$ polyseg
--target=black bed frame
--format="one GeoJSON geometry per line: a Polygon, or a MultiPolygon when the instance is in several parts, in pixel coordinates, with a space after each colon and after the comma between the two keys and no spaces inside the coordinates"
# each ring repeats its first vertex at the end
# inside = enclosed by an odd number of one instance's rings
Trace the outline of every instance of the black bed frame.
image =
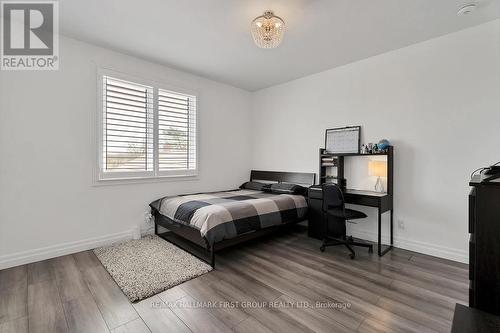
{"type": "MultiPolygon", "coordinates": [[[[184,225],[173,221],[169,218],[159,213],[157,209],[152,208],[155,224],[155,234],[164,239],[171,242],[189,252],[204,261],[215,267],[215,253],[220,250],[238,244],[282,230],[288,229],[295,224],[306,220],[306,218],[289,223],[275,226],[243,234],[234,238],[220,241],[215,243],[211,246],[206,238],[202,237],[199,230],[188,225],[184,225]],[[183,240],[187,240],[190,244],[194,244],[201,252],[205,252],[205,256],[197,254],[186,246],[186,242],[179,241],[179,237],[183,240]],[[158,226],[165,228],[168,232],[158,234],[158,226]],[[171,234],[178,236],[173,238],[171,234]]],[[[315,184],[315,173],[280,172],[251,170],[250,181],[276,182],[291,183],[310,186],[315,184]]]]}

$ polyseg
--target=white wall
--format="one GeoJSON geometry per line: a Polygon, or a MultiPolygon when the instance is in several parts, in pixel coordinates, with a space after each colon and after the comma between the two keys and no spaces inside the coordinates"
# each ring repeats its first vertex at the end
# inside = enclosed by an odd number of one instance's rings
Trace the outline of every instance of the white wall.
{"type": "MultiPolygon", "coordinates": [[[[382,138],[388,138],[395,146],[395,219],[404,221],[405,229],[395,229],[396,244],[402,247],[462,261],[467,260],[467,199],[469,174],[474,169],[500,160],[500,133],[499,129],[500,119],[500,19],[489,23],[307,77],[256,92],[253,101],[253,168],[314,172],[318,172],[318,149],[324,145],[324,129],[348,125],[362,125],[363,142],[376,142],[382,138]]],[[[369,213],[369,220],[351,227],[352,234],[375,240],[375,210],[357,207],[369,213]]],[[[365,178],[365,174],[352,170],[351,176],[365,178]]],[[[364,181],[350,179],[359,187],[364,181]]]]}
{"type": "Polygon", "coordinates": [[[164,195],[234,188],[249,177],[250,152],[250,136],[248,126],[251,94],[245,91],[163,67],[67,38],[61,38],[60,71],[0,72],[0,268],[94,246],[111,240],[129,237],[131,229],[144,221],[143,215],[149,202],[164,195]],[[96,149],[94,144],[97,80],[96,70],[98,65],[111,66],[117,70],[194,89],[199,92],[200,164],[199,180],[189,181],[173,181],[130,185],[92,186],[96,149]]]}

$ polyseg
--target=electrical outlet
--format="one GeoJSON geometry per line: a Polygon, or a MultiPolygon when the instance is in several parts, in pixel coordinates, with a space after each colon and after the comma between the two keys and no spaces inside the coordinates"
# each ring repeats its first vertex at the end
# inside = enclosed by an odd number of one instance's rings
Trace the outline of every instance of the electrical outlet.
{"type": "Polygon", "coordinates": [[[152,215],[149,211],[145,211],[147,212],[144,212],[144,220],[145,224],[150,224],[152,221],[152,215]]]}
{"type": "Polygon", "coordinates": [[[405,230],[405,225],[403,220],[399,220],[397,221],[398,225],[398,228],[402,230],[405,230]]]}

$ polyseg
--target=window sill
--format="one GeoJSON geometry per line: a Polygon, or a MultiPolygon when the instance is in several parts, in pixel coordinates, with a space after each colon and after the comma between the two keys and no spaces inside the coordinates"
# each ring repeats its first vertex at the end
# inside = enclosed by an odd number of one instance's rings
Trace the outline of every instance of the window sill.
{"type": "Polygon", "coordinates": [[[145,176],[131,177],[119,177],[113,178],[95,179],[93,186],[99,187],[102,186],[118,185],[141,184],[157,183],[166,182],[173,182],[190,181],[194,181],[199,180],[199,175],[172,175],[170,176],[159,176],[149,177],[145,176]]]}

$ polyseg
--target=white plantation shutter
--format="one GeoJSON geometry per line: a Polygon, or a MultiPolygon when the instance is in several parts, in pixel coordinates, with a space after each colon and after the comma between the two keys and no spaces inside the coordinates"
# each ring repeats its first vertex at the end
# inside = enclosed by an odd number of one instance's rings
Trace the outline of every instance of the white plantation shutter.
{"type": "Polygon", "coordinates": [[[193,95],[158,88],[151,84],[142,84],[122,79],[123,75],[118,74],[119,79],[113,76],[108,76],[107,71],[102,77],[102,112],[100,126],[99,176],[98,180],[115,179],[142,178],[150,178],[168,176],[193,176],[197,174],[197,98],[193,95]]]}
{"type": "Polygon", "coordinates": [[[102,171],[112,173],[141,173],[154,171],[153,157],[153,88],[131,82],[103,76],[103,141],[102,171]]]}
{"type": "Polygon", "coordinates": [[[195,174],[197,169],[196,152],[196,97],[171,91],[159,89],[158,92],[158,166],[160,174],[175,174],[190,175],[195,174]]]}

